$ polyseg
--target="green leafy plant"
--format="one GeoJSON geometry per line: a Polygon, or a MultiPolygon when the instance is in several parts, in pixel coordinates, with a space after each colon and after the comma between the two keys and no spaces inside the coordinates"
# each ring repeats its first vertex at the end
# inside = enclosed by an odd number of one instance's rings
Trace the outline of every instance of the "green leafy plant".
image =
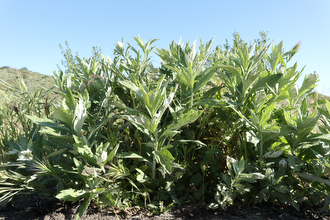
{"type": "Polygon", "coordinates": [[[122,116],[127,120],[131,122],[137,129],[148,136],[151,140],[146,145],[152,149],[149,156],[153,159],[147,159],[151,165],[151,178],[155,179],[156,164],[157,162],[162,165],[166,173],[172,173],[172,166],[174,159],[168,149],[174,146],[170,145],[165,145],[164,143],[178,133],[177,129],[196,120],[201,114],[199,111],[192,110],[182,114],[178,117],[174,119],[172,124],[163,129],[159,127],[163,114],[170,106],[174,97],[177,87],[166,97],[166,90],[167,84],[163,85],[164,77],[162,77],[157,83],[156,89],[146,90],[147,88],[140,84],[139,87],[127,81],[122,81],[121,84],[131,89],[141,101],[144,105],[148,113],[146,114],[130,108],[120,105],[120,103],[114,103],[114,104],[127,110],[131,114],[122,116]]]}
{"type": "MultiPolygon", "coordinates": [[[[220,182],[217,187],[217,191],[215,197],[217,202],[221,208],[225,208],[228,205],[232,205],[235,199],[239,195],[243,195],[248,192],[249,192],[252,187],[249,183],[254,183],[259,179],[263,179],[264,175],[258,172],[254,173],[245,173],[243,172],[246,168],[244,159],[242,157],[239,162],[236,159],[228,157],[227,160],[228,174],[222,174],[222,178],[223,182],[220,182]]],[[[216,208],[219,206],[216,204],[211,204],[211,208],[216,208]]]]}
{"type": "MultiPolygon", "coordinates": [[[[1,106],[0,119],[2,160],[0,166],[0,203],[6,203],[19,194],[43,194],[79,204],[76,219],[80,218],[92,202],[100,207],[113,206],[124,208],[137,205],[147,208],[155,213],[168,211],[172,205],[197,200],[203,203],[211,201],[211,208],[223,208],[237,201],[259,203],[264,201],[291,205],[298,210],[301,204],[317,205],[324,204],[324,210],[329,208],[329,182],[330,105],[328,100],[319,101],[313,91],[318,80],[317,73],[306,75],[300,88],[295,85],[302,74],[297,65],[290,62],[299,49],[300,43],[284,53],[283,42],[276,45],[269,44],[266,32],[261,32],[261,38],[249,45],[235,32],[233,46],[227,44],[212,50],[213,39],[197,47],[197,39],[191,45],[172,42],[168,49],[156,48],[156,54],[162,60],[159,68],[153,66],[150,56],[155,48],[153,44],[156,40],[143,41],[139,36],[134,39],[139,47],[135,48],[130,44],[126,47],[123,40],[115,45],[114,59],[101,55],[101,50],[95,46],[91,58],[80,58],[77,53],[74,57],[67,43],[67,49],[62,51],[65,59],[62,63],[65,69],[54,73],[54,91],[59,98],[58,102],[45,103],[43,92],[30,96],[21,80],[22,92],[14,97],[23,98],[14,108],[9,104],[13,99],[2,89],[1,94],[8,99],[8,104],[1,106]],[[18,131],[17,122],[23,123],[18,131]]],[[[14,91],[10,84],[3,83],[9,91],[14,91]]]]}

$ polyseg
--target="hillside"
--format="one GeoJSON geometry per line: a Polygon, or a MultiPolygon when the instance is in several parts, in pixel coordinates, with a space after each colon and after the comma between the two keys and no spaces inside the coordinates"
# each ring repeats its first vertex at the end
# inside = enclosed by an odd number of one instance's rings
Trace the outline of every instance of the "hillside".
{"type": "Polygon", "coordinates": [[[5,81],[11,85],[17,85],[17,81],[20,75],[23,78],[26,85],[29,90],[34,90],[40,88],[41,86],[47,88],[51,88],[53,85],[53,81],[52,76],[46,75],[40,73],[29,71],[27,68],[17,69],[4,66],[5,67],[0,67],[0,79],[5,81]]]}
{"type": "MultiPolygon", "coordinates": [[[[19,82],[20,76],[24,81],[27,89],[29,93],[33,94],[34,92],[39,90],[43,88],[44,90],[52,88],[54,84],[53,81],[52,76],[48,75],[45,75],[37,72],[29,71],[27,68],[17,69],[4,66],[5,67],[0,67],[0,88],[2,91],[6,91],[6,95],[8,95],[12,93],[8,93],[8,87],[4,84],[7,83],[16,89],[16,91],[11,89],[11,92],[15,93],[20,92],[20,87],[19,82]]],[[[47,97],[52,99],[56,96],[50,92],[47,96],[47,97]]],[[[0,101],[3,99],[2,95],[0,92],[0,101]]]]}

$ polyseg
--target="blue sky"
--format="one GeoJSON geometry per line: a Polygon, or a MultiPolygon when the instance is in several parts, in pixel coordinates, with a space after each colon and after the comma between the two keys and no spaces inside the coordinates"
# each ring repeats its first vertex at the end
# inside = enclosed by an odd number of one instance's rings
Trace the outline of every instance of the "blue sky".
{"type": "MultiPolygon", "coordinates": [[[[291,49],[294,44],[301,41],[301,49],[290,63],[298,62],[299,69],[306,65],[304,75],[316,71],[319,75],[318,92],[330,95],[330,72],[329,57],[330,47],[329,43],[330,35],[330,0],[288,0],[284,1],[246,0],[227,1],[217,0],[212,1],[178,0],[174,1],[170,0],[137,1],[129,0],[122,1],[100,0],[89,1],[61,0],[52,1],[20,0],[0,0],[0,66],[9,66],[15,68],[27,67],[29,70],[51,75],[63,58],[58,44],[66,45],[64,41],[68,41],[70,48],[82,57],[87,57],[91,55],[93,45],[102,48],[102,53],[112,57],[114,45],[124,37],[126,43],[134,43],[134,37],[140,35],[143,40],[158,39],[155,46],[166,49],[173,40],[178,41],[181,36],[183,44],[196,38],[205,42],[215,37],[214,46],[223,45],[226,39],[232,44],[234,30],[238,32],[245,41],[250,42],[259,37],[259,31],[268,31],[268,37],[276,43],[283,41],[285,50],[291,49]]],[[[156,66],[160,62],[156,56],[154,61],[156,66]]]]}

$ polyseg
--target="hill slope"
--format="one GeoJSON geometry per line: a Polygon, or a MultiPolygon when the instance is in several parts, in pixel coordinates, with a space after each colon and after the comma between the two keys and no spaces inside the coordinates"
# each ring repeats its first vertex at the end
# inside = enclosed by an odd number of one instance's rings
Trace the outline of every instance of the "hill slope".
{"type": "Polygon", "coordinates": [[[42,87],[46,88],[50,88],[54,85],[53,81],[52,76],[46,75],[39,73],[30,71],[25,68],[19,69],[12,68],[4,66],[6,67],[0,67],[0,80],[2,80],[10,84],[10,85],[17,86],[18,80],[20,75],[22,77],[29,91],[36,91],[34,90],[39,89],[42,87]]]}
{"type": "Polygon", "coordinates": [[[25,90],[21,91],[22,86],[20,84],[20,78],[23,79],[27,89],[27,92],[33,97],[39,90],[44,96],[45,94],[44,98],[46,98],[50,101],[58,98],[58,95],[52,92],[47,90],[52,88],[55,90],[52,76],[30,71],[27,68],[17,69],[5,66],[0,68],[0,103],[4,102],[6,95],[9,100],[5,101],[13,102],[17,102],[15,100],[20,99],[25,96],[21,96],[21,92],[26,92],[25,90]]]}

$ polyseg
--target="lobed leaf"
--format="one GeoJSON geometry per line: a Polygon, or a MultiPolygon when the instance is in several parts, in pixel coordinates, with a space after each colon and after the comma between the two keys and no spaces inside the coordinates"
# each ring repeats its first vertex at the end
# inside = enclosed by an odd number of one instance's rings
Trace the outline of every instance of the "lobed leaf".
{"type": "Polygon", "coordinates": [[[158,158],[158,162],[164,167],[166,172],[169,173],[173,172],[172,171],[172,165],[174,161],[175,158],[172,155],[166,148],[167,147],[163,147],[162,149],[158,151],[154,151],[154,153],[157,157],[158,158]]]}

